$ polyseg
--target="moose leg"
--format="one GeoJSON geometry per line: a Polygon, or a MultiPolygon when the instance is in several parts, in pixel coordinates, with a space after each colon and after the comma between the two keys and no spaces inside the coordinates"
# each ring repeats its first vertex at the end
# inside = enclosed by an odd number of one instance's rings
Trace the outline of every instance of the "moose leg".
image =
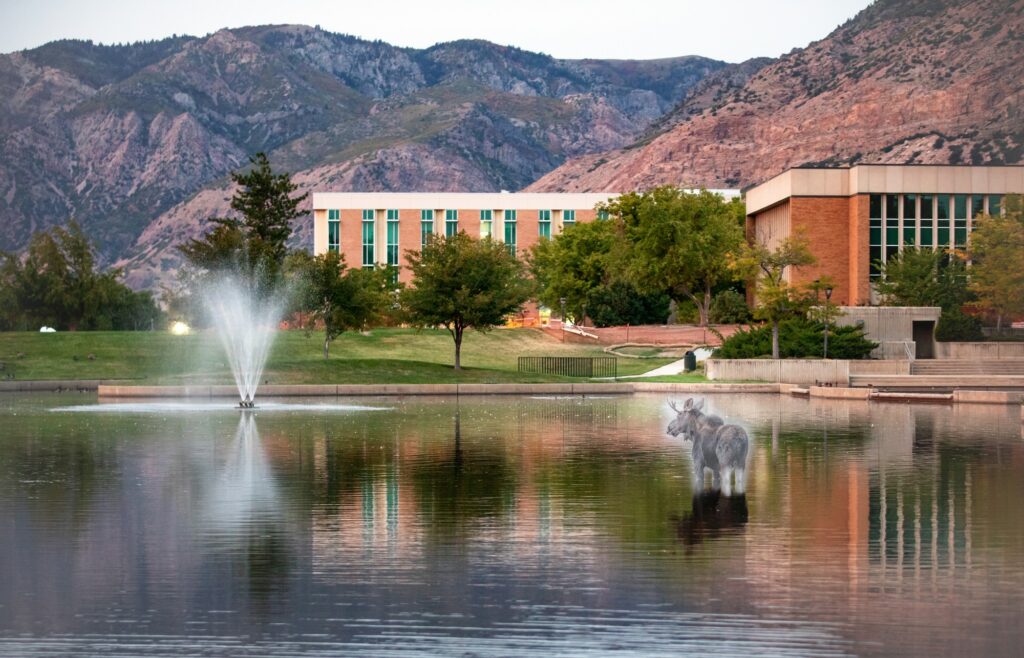
{"type": "Polygon", "coordinates": [[[732,482],[733,468],[724,467],[721,469],[722,487],[722,494],[728,497],[732,495],[732,482]]]}
{"type": "Polygon", "coordinates": [[[735,472],[736,484],[735,488],[737,495],[745,495],[745,468],[737,468],[735,472]]]}
{"type": "Polygon", "coordinates": [[[705,476],[705,467],[703,461],[695,459],[693,466],[693,477],[692,486],[695,493],[701,492],[704,490],[705,476]]]}

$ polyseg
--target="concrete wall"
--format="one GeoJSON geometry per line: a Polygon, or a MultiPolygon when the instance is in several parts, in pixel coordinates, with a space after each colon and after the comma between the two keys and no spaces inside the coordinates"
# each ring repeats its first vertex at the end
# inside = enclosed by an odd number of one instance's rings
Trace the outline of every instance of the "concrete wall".
{"type": "Polygon", "coordinates": [[[911,364],[909,360],[853,360],[848,362],[850,375],[911,375],[911,364]]]}
{"type": "Polygon", "coordinates": [[[731,359],[709,359],[706,363],[707,378],[714,380],[760,381],[807,385],[823,382],[845,386],[849,384],[850,362],[845,360],[801,359],[731,359]]]}
{"type": "Polygon", "coordinates": [[[985,359],[1008,358],[1024,358],[1024,342],[938,342],[936,346],[936,359],[985,359]]]}

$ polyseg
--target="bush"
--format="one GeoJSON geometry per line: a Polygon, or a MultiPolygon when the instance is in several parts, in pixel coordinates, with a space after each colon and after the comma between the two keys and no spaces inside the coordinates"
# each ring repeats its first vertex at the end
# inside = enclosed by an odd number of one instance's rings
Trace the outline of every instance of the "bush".
{"type": "Polygon", "coordinates": [[[974,341],[985,340],[980,319],[968,315],[957,309],[942,311],[935,333],[936,340],[943,342],[954,341],[974,341]]]}
{"type": "Polygon", "coordinates": [[[748,322],[750,316],[750,310],[743,295],[733,290],[726,290],[715,295],[710,308],[709,321],[716,324],[736,324],[748,322]]]}
{"type": "MultiPolygon", "coordinates": [[[[780,356],[786,358],[822,357],[824,348],[824,323],[798,318],[780,322],[779,332],[780,356]]],[[[739,331],[724,341],[722,345],[716,352],[715,357],[730,359],[757,358],[771,355],[771,324],[739,331]]],[[[844,359],[866,359],[877,344],[866,339],[862,328],[854,326],[829,326],[829,358],[844,359]]]]}

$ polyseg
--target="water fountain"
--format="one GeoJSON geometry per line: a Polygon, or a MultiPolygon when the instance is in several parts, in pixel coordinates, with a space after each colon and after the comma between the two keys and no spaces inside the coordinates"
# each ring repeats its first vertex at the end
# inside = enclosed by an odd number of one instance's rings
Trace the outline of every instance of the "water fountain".
{"type": "Polygon", "coordinates": [[[285,309],[286,294],[259,295],[252,284],[233,277],[227,276],[216,281],[205,290],[203,298],[217,334],[225,350],[239,394],[239,409],[251,409],[255,407],[255,397],[276,331],[285,309]]]}

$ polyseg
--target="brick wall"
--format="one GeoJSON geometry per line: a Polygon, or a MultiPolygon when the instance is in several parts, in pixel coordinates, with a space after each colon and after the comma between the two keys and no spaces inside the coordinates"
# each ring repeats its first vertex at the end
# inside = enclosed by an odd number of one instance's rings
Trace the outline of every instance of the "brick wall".
{"type": "Polygon", "coordinates": [[[845,305],[850,303],[851,295],[856,295],[855,284],[851,285],[850,272],[850,199],[845,197],[795,197],[790,200],[792,230],[794,234],[802,234],[808,239],[811,250],[817,261],[814,265],[792,269],[791,282],[795,285],[807,284],[827,276],[834,282],[833,303],[845,305]]]}

